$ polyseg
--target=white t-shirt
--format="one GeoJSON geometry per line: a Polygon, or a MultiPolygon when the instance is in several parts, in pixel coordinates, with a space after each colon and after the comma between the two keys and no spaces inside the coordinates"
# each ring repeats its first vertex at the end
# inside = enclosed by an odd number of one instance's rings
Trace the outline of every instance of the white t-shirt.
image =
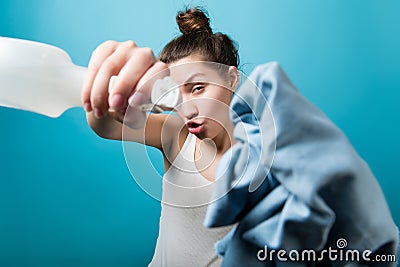
{"type": "Polygon", "coordinates": [[[169,267],[220,266],[222,261],[216,254],[214,247],[215,242],[224,237],[232,228],[232,226],[213,228],[207,228],[202,225],[205,217],[208,202],[210,201],[213,188],[213,183],[202,176],[197,170],[194,159],[196,136],[189,133],[179,154],[163,177],[162,210],[161,210],[159,234],[155,251],[152,261],[148,266],[155,267],[169,267]]]}

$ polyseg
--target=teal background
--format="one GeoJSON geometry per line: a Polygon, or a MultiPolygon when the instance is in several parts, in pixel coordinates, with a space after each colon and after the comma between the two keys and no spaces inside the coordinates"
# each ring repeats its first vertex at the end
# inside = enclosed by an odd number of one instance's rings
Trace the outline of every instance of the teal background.
{"type": "MultiPolygon", "coordinates": [[[[399,116],[400,82],[400,2],[395,0],[375,1],[297,0],[271,1],[186,1],[170,0],[148,1],[82,1],[40,0],[34,1],[0,0],[0,35],[39,41],[55,45],[67,51],[77,65],[87,65],[92,50],[103,41],[110,39],[121,41],[133,38],[140,46],[148,46],[158,53],[165,44],[179,32],[174,20],[176,13],[187,4],[202,5],[209,10],[214,29],[227,33],[239,43],[243,70],[248,73],[258,64],[273,60],[279,61],[301,92],[321,109],[344,131],[359,153],[369,164],[382,187],[396,223],[400,223],[400,205],[398,200],[400,132],[399,116]]],[[[87,126],[83,111],[78,108],[70,110],[58,119],[0,107],[0,266],[145,266],[151,260],[157,236],[160,204],[142,191],[131,176],[125,162],[121,142],[100,139],[87,126]]],[[[151,159],[158,170],[162,170],[161,156],[154,150],[150,150],[151,159]]],[[[141,163],[138,158],[137,173],[146,173],[151,166],[141,163]]]]}

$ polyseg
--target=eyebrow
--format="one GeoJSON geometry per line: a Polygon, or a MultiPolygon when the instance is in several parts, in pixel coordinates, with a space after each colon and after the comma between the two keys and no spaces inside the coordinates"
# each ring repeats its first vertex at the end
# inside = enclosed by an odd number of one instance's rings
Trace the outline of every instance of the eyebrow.
{"type": "Polygon", "coordinates": [[[184,83],[185,84],[190,83],[194,81],[195,81],[194,78],[200,76],[205,76],[205,74],[203,73],[195,73],[190,76],[189,77],[184,83]]]}

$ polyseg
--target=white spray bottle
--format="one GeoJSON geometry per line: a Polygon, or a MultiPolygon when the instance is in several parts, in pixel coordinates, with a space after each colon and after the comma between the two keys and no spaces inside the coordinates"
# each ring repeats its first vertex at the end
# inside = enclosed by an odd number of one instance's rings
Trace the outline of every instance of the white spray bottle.
{"type": "Polygon", "coordinates": [[[81,89],[87,69],[83,67],[73,64],[68,54],[63,50],[57,47],[37,42],[4,37],[0,37],[0,106],[20,109],[34,112],[52,117],[58,117],[66,110],[73,107],[81,106],[81,89]]]}
{"type": "MultiPolygon", "coordinates": [[[[73,64],[68,54],[63,50],[54,46],[37,42],[12,38],[0,37],[0,106],[2,106],[34,112],[54,118],[59,116],[68,109],[74,107],[81,106],[81,88],[86,74],[87,68],[73,64]]],[[[170,109],[176,106],[180,102],[179,88],[174,85],[170,85],[170,80],[164,79],[162,84],[166,83],[171,90],[166,95],[165,88],[160,83],[156,83],[152,92],[152,102],[157,104],[146,104],[141,107],[144,111],[160,112],[166,109],[170,109]],[[161,102],[158,99],[161,95],[170,97],[165,97],[167,103],[161,102]]]]}

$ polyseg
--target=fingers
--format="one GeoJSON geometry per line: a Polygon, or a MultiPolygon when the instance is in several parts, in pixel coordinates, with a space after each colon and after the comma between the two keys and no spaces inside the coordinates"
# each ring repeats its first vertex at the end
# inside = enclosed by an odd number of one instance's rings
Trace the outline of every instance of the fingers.
{"type": "Polygon", "coordinates": [[[107,41],[99,46],[93,53],[89,64],[88,71],[82,90],[82,100],[84,108],[87,112],[93,110],[96,117],[100,118],[107,114],[109,108],[118,111],[127,107],[128,103],[128,98],[133,95],[136,89],[140,86],[147,89],[141,92],[141,102],[146,101],[150,96],[150,85],[147,86],[147,81],[155,74],[168,69],[167,65],[157,60],[150,48],[138,48],[134,42],[130,41],[119,43],[112,41],[107,41]],[[118,77],[113,84],[110,94],[108,89],[111,77],[117,75],[118,77]]]}
{"type": "Polygon", "coordinates": [[[154,84],[158,79],[162,79],[169,75],[169,70],[168,65],[160,61],[156,61],[151,68],[147,70],[137,83],[135,91],[131,95],[129,99],[129,103],[131,106],[135,106],[150,102],[151,98],[151,94],[152,88],[154,84]]]}
{"type": "Polygon", "coordinates": [[[92,55],[89,63],[87,75],[83,84],[82,89],[82,102],[83,106],[87,112],[92,110],[92,107],[90,99],[91,97],[91,91],[93,83],[98,71],[105,59],[111,55],[115,51],[117,47],[117,42],[111,41],[106,41],[95,49],[92,55]]]}
{"type": "MultiPolygon", "coordinates": [[[[132,85],[134,88],[128,96],[130,105],[129,109],[115,110],[111,115],[118,121],[125,124],[131,128],[138,129],[143,127],[146,117],[145,113],[139,107],[141,104],[150,102],[151,91],[155,81],[169,75],[168,65],[160,61],[156,61],[138,80],[129,81],[132,83],[126,88],[131,88],[132,85]]],[[[113,100],[113,96],[118,95],[120,91],[125,89],[128,83],[123,81],[130,78],[130,72],[134,67],[129,64],[137,64],[133,59],[132,62],[128,62],[121,71],[118,76],[113,76],[112,79],[114,85],[110,84],[113,88],[109,98],[113,100]],[[123,75],[129,75],[126,77],[123,75]]]]}
{"type": "Polygon", "coordinates": [[[136,48],[133,52],[129,59],[124,65],[120,71],[112,89],[112,92],[109,97],[108,101],[111,107],[116,110],[125,108],[128,104],[128,97],[134,92],[137,87],[138,83],[147,72],[151,70],[156,63],[156,59],[151,49],[147,48],[136,48]]]}
{"type": "MultiPolygon", "coordinates": [[[[90,101],[93,107],[96,117],[98,113],[100,116],[106,114],[109,107],[108,98],[108,85],[110,81],[111,76],[118,75],[119,72],[130,58],[134,52],[136,47],[133,43],[124,43],[119,45],[117,49],[103,61],[103,62],[97,73],[92,85],[91,92],[90,101]]],[[[129,90],[129,88],[125,88],[125,90],[129,90]]]]}

